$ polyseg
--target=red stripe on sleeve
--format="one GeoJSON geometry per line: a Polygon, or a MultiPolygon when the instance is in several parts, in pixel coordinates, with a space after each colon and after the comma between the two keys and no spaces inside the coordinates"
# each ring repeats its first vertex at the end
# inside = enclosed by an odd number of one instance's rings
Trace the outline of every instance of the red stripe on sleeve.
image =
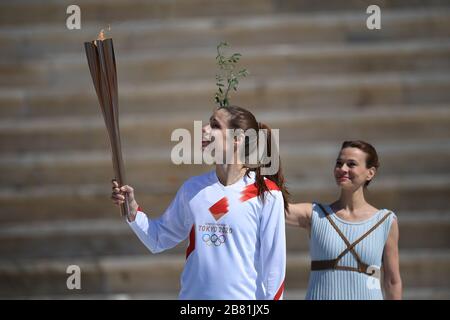
{"type": "Polygon", "coordinates": [[[283,294],[284,288],[284,279],[280,287],[274,297],[274,300],[278,300],[280,299],[282,294],[283,294]]]}
{"type": "Polygon", "coordinates": [[[186,251],[186,259],[188,258],[190,254],[194,251],[195,247],[195,225],[193,225],[190,232],[189,239],[189,245],[186,251]]]}

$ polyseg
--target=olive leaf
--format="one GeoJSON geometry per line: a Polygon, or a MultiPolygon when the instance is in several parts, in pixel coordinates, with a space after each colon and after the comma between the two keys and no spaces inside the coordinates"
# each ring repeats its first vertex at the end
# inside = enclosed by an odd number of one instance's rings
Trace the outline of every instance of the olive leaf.
{"type": "Polygon", "coordinates": [[[246,77],[249,73],[247,69],[242,69],[236,72],[236,65],[239,61],[242,55],[239,53],[235,53],[228,57],[224,55],[223,51],[224,47],[228,47],[228,43],[222,41],[217,47],[217,51],[216,62],[219,68],[219,72],[216,76],[216,85],[218,89],[215,94],[214,99],[215,103],[220,107],[229,106],[230,99],[229,98],[230,89],[236,91],[239,83],[239,79],[246,77]]]}

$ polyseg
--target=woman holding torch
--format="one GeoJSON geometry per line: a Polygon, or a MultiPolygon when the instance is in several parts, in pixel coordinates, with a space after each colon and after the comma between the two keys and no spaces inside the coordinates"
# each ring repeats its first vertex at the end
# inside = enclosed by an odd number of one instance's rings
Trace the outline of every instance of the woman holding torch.
{"type": "MultiPolygon", "coordinates": [[[[270,129],[256,120],[254,115],[246,109],[235,106],[219,107],[211,117],[209,123],[202,128],[202,149],[204,150],[214,141],[217,150],[223,150],[224,154],[232,152],[235,162],[222,164],[216,163],[215,170],[202,175],[193,177],[184,182],[167,210],[158,219],[150,219],[139,206],[135,194],[135,190],[129,185],[120,186],[113,180],[112,200],[117,205],[123,204],[127,194],[130,211],[130,226],[139,238],[154,254],[171,248],[184,240],[189,238],[189,245],[186,252],[186,261],[181,278],[180,299],[281,299],[283,294],[286,263],[285,230],[284,212],[287,207],[287,198],[288,194],[280,167],[273,175],[264,175],[263,168],[270,164],[248,165],[238,159],[238,150],[248,144],[247,136],[241,134],[233,139],[231,144],[226,143],[227,129],[246,131],[252,129],[258,132],[262,129],[267,129],[266,142],[267,151],[279,157],[277,151],[273,147],[270,129]]],[[[248,156],[249,148],[245,148],[245,155],[248,156]]]]}

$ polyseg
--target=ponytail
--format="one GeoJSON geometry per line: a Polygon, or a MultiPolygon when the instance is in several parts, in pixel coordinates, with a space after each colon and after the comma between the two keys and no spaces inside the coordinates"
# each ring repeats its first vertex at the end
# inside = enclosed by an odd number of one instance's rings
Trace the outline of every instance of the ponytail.
{"type": "Polygon", "coordinates": [[[265,198],[265,192],[270,191],[264,180],[265,177],[275,183],[282,193],[284,205],[285,210],[288,210],[288,203],[290,195],[286,186],[281,164],[281,159],[279,154],[279,150],[277,145],[273,140],[271,129],[266,125],[260,122],[258,124],[258,130],[266,130],[266,145],[264,146],[265,150],[264,154],[267,158],[272,156],[274,154],[278,157],[279,165],[278,169],[276,173],[272,175],[262,175],[261,170],[262,168],[271,166],[271,162],[267,163],[264,161],[254,169],[248,169],[248,171],[255,171],[255,183],[257,187],[258,194],[263,202],[265,198]]]}
{"type": "MultiPolygon", "coordinates": [[[[268,159],[260,159],[256,165],[252,163],[244,161],[247,170],[246,174],[248,175],[251,171],[255,171],[255,183],[257,187],[258,196],[260,196],[262,201],[264,201],[266,191],[270,191],[265,182],[265,178],[271,180],[279,189],[282,192],[285,210],[288,210],[288,201],[290,196],[285,184],[285,179],[282,172],[281,165],[281,161],[277,144],[277,141],[274,141],[271,129],[266,125],[257,121],[254,115],[249,111],[238,106],[225,106],[218,109],[224,109],[229,113],[230,117],[228,121],[228,127],[232,129],[241,129],[245,131],[249,129],[253,129],[257,132],[259,137],[260,130],[265,130],[266,133],[265,146],[257,146],[260,148],[264,148],[264,154],[268,159]],[[277,156],[278,164],[279,164],[277,172],[271,175],[263,175],[261,171],[264,168],[271,168],[271,163],[267,160],[274,155],[277,156]]],[[[245,137],[244,150],[244,154],[247,158],[253,150],[254,144],[250,143],[248,137],[245,137]]],[[[258,158],[259,157],[259,153],[257,149],[258,158]]]]}

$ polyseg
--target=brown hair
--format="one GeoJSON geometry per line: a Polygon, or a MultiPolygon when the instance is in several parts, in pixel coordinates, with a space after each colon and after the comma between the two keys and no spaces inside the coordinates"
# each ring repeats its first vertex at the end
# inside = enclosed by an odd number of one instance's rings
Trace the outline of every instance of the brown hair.
{"type": "MultiPolygon", "coordinates": [[[[218,109],[224,109],[229,113],[230,117],[228,124],[229,129],[241,129],[245,131],[252,128],[257,134],[261,128],[267,130],[266,143],[266,153],[269,158],[272,154],[279,155],[279,150],[272,150],[272,146],[277,145],[272,143],[272,138],[271,129],[266,125],[257,121],[254,115],[250,111],[238,106],[225,106],[218,109]]],[[[288,207],[289,193],[285,184],[285,180],[281,166],[281,160],[279,157],[279,167],[277,172],[272,175],[261,175],[261,167],[270,167],[271,163],[260,164],[255,167],[247,167],[247,177],[251,171],[255,171],[255,177],[258,194],[264,202],[265,192],[270,191],[264,180],[264,177],[274,182],[282,193],[285,211],[288,207]]],[[[248,156],[250,147],[249,137],[245,137],[245,156],[248,156]]]]}
{"type": "MultiPolygon", "coordinates": [[[[347,148],[356,148],[366,153],[366,167],[369,168],[373,167],[378,170],[378,169],[380,165],[378,155],[376,150],[371,144],[364,141],[359,140],[356,140],[352,141],[344,141],[341,147],[341,150],[347,148]]],[[[370,183],[372,181],[366,181],[365,185],[363,186],[367,187],[370,183]]]]}

